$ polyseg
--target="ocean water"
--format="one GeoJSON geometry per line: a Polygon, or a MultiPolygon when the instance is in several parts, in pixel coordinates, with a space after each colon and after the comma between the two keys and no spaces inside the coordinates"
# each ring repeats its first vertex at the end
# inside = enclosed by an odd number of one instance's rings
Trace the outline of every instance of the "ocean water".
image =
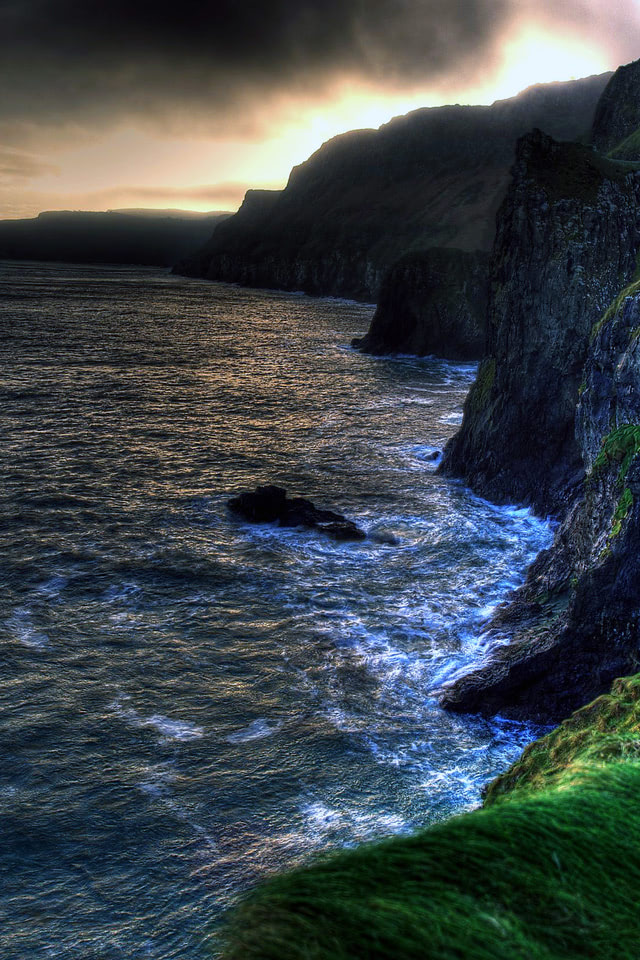
{"type": "Polygon", "coordinates": [[[369,325],[371,306],[191,281],[150,269],[4,263],[0,265],[1,442],[0,531],[0,958],[189,959],[217,956],[216,928],[230,903],[260,878],[332,848],[415,829],[478,804],[482,784],[505,768],[537,731],[524,725],[448,715],[437,705],[433,688],[484,655],[483,622],[551,538],[550,528],[523,509],[495,507],[435,473],[434,455],[455,430],[476,367],[428,359],[365,357],[347,345],[369,325]],[[340,544],[314,532],[245,525],[227,512],[226,498],[260,482],[275,482],[355,520],[371,535],[364,542],[340,544]]]}

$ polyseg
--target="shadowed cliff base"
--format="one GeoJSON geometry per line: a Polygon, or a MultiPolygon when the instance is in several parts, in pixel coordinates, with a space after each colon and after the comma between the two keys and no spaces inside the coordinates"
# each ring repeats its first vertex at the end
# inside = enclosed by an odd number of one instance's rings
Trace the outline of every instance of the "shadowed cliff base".
{"type": "Polygon", "coordinates": [[[455,106],[418,110],[373,130],[354,131],[332,139],[292,172],[284,191],[250,191],[238,213],[216,229],[208,245],[175,267],[178,273],[250,285],[375,301],[383,275],[404,253],[436,246],[489,251],[493,240],[495,213],[506,190],[515,140],[535,125],[558,137],[573,139],[588,135],[596,105],[609,74],[572,82],[541,85],[492,106],[455,106]]]}
{"type": "Polygon", "coordinates": [[[393,266],[382,282],[377,309],[368,332],[362,339],[352,341],[354,347],[371,354],[404,353],[422,356],[431,354],[453,360],[477,360],[483,356],[486,348],[486,316],[488,297],[488,254],[479,251],[472,253],[454,249],[433,248],[426,251],[406,255],[393,266]]]}
{"type": "Polygon", "coordinates": [[[640,293],[637,281],[623,291],[595,326],[579,392],[575,432],[587,473],[579,495],[557,532],[551,549],[542,552],[528,571],[527,580],[493,620],[490,632],[507,644],[498,646],[487,662],[453,684],[443,695],[443,705],[460,712],[500,713],[509,717],[557,720],[586,699],[604,691],[614,677],[635,670],[640,662],[640,317],[640,293]]]}
{"type": "Polygon", "coordinates": [[[640,816],[636,799],[640,784],[640,767],[635,746],[640,728],[637,708],[640,685],[637,677],[618,682],[611,695],[589,705],[547,737],[533,744],[514,766],[488,788],[484,810],[462,815],[410,837],[401,837],[334,855],[306,868],[272,878],[244,900],[226,931],[225,960],[354,960],[366,957],[381,960],[449,960],[453,957],[493,960],[532,957],[548,960],[636,958],[640,932],[637,891],[640,880],[640,816]]]}

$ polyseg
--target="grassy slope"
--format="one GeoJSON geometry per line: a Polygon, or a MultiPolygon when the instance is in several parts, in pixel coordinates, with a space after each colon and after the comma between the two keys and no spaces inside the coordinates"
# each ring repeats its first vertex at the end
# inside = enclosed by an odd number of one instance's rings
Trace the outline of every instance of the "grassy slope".
{"type": "Polygon", "coordinates": [[[227,929],[226,960],[345,960],[349,958],[510,960],[517,958],[540,960],[594,957],[623,960],[640,957],[640,801],[640,676],[616,681],[611,694],[588,705],[546,737],[530,746],[519,761],[489,787],[484,809],[451,819],[408,838],[396,838],[332,856],[307,868],[277,876],[258,888],[238,909],[227,929]]]}

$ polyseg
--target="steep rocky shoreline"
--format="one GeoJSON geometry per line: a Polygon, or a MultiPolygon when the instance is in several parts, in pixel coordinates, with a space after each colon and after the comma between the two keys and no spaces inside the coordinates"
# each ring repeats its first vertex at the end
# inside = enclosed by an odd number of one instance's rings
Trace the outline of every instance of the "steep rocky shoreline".
{"type": "MultiPolygon", "coordinates": [[[[628,164],[613,165],[599,154],[571,144],[559,145],[538,133],[520,141],[512,188],[503,208],[494,251],[490,316],[490,353],[467,400],[462,428],[446,448],[442,471],[463,476],[476,490],[494,499],[527,502],[541,512],[553,512],[562,520],[551,548],[535,558],[524,585],[502,607],[488,626],[487,661],[443,691],[442,704],[453,710],[555,722],[585,701],[605,691],[615,677],[637,670],[640,660],[640,354],[640,286],[637,262],[640,233],[640,173],[628,164]]],[[[612,77],[599,108],[594,139],[615,151],[618,136],[629,142],[629,127],[638,117],[614,99],[616,91],[636,92],[640,84],[640,61],[612,77]]]]}
{"type": "Polygon", "coordinates": [[[528,573],[526,584],[502,609],[492,625],[495,635],[508,634],[510,643],[499,646],[489,662],[455,683],[443,696],[443,705],[461,712],[498,713],[517,718],[557,721],[588,699],[606,690],[614,678],[636,670],[640,662],[640,568],[640,292],[636,281],[618,298],[595,329],[586,365],[576,417],[576,432],[586,469],[584,484],[555,536],[553,547],[539,555],[528,573]]]}
{"type": "Polygon", "coordinates": [[[382,282],[376,311],[367,334],[361,339],[353,341],[353,345],[364,352],[376,355],[394,352],[423,356],[431,354],[454,360],[474,360],[484,356],[487,335],[486,322],[488,295],[488,254],[481,252],[470,253],[452,248],[432,248],[421,253],[407,254],[393,266],[382,282]]]}
{"type": "Polygon", "coordinates": [[[462,427],[446,447],[441,472],[463,477],[479,494],[495,501],[531,504],[541,514],[562,514],[582,480],[582,462],[574,431],[574,418],[591,329],[621,287],[634,273],[640,241],[640,174],[600,157],[585,146],[557,143],[538,130],[518,141],[512,184],[498,216],[497,233],[492,259],[487,355],[466,401],[462,427]]]}
{"type": "Polygon", "coordinates": [[[250,190],[237,214],[218,226],[206,246],[176,266],[177,273],[250,285],[375,301],[384,273],[405,253],[439,247],[489,251],[493,242],[495,214],[507,188],[515,140],[536,125],[557,137],[573,139],[587,134],[608,74],[575,81],[534,86],[516,97],[487,106],[453,106],[422,109],[392,120],[377,130],[352,131],[327,142],[305,162],[292,170],[287,187],[281,191],[250,190]]]}

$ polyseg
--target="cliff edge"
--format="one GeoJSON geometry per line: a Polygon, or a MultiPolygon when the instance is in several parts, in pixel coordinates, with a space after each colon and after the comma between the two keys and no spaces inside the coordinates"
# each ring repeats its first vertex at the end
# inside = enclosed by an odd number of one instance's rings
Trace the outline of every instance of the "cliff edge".
{"type": "Polygon", "coordinates": [[[538,556],[528,572],[526,583],[499,612],[491,627],[497,639],[511,638],[508,643],[499,645],[486,663],[456,682],[444,692],[443,704],[453,710],[549,721],[560,719],[582,702],[606,690],[614,677],[636,670],[640,658],[640,281],[624,289],[593,329],[576,414],[575,432],[587,473],[578,495],[557,531],[552,547],[538,556]]]}
{"type": "Polygon", "coordinates": [[[490,274],[487,354],[465,404],[462,427],[447,445],[440,472],[464,478],[479,494],[500,503],[517,502],[532,505],[539,513],[563,515],[584,477],[581,451],[574,433],[575,410],[592,327],[622,285],[633,277],[640,240],[640,174],[576,143],[558,143],[537,129],[518,141],[512,183],[499,213],[490,274]]]}
{"type": "Polygon", "coordinates": [[[466,251],[490,250],[494,234],[495,214],[507,187],[515,140],[534,125],[558,137],[577,138],[589,132],[596,105],[609,74],[576,81],[535,86],[514,98],[487,106],[453,106],[421,109],[394,119],[377,130],[352,131],[330,140],[292,172],[284,191],[251,191],[237,214],[218,227],[204,248],[176,266],[177,272],[217,280],[325,295],[344,296],[369,301],[375,301],[383,275],[403,254],[436,246],[459,248],[466,251]]]}

